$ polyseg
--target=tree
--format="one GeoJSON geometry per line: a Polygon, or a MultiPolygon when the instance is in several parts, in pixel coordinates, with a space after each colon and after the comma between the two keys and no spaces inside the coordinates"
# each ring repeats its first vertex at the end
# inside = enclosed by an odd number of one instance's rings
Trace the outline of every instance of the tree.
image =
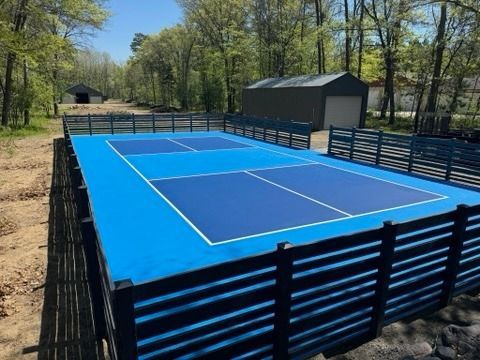
{"type": "Polygon", "coordinates": [[[131,50],[133,54],[136,54],[141,47],[143,43],[148,37],[148,36],[142,33],[136,33],[135,32],[134,37],[130,45],[131,50]]]}
{"type": "Polygon", "coordinates": [[[440,18],[438,26],[437,34],[435,42],[435,47],[434,64],[433,68],[431,85],[428,97],[425,111],[431,113],[436,111],[436,106],[439,88],[440,86],[440,78],[442,67],[443,58],[444,52],[446,46],[445,41],[445,37],[447,18],[447,4],[443,2],[440,8],[440,18]]]}

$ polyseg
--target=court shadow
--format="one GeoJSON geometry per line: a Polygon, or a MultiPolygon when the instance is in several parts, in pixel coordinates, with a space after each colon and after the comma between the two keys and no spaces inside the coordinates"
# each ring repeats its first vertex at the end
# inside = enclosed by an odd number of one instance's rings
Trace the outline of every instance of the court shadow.
{"type": "Polygon", "coordinates": [[[73,193],[69,176],[64,139],[60,138],[54,140],[53,169],[49,203],[50,207],[49,220],[48,249],[48,258],[39,344],[23,349],[23,353],[38,353],[38,359],[44,360],[51,359],[105,359],[101,344],[97,342],[95,336],[92,310],[86,272],[86,265],[73,193]]]}

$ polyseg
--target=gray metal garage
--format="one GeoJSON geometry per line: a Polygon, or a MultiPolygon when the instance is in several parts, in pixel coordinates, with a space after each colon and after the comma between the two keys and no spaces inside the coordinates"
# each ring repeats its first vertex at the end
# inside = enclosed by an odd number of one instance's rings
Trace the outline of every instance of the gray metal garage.
{"type": "Polygon", "coordinates": [[[62,99],[62,104],[99,104],[103,103],[103,95],[101,92],[83,84],[77,84],[65,90],[62,99]]]}
{"type": "Polygon", "coordinates": [[[243,113],[250,116],[276,118],[283,120],[293,120],[303,122],[312,122],[314,130],[328,129],[330,125],[349,127],[364,127],[368,96],[368,85],[348,72],[327,74],[265,79],[254,83],[243,90],[243,113]]]}

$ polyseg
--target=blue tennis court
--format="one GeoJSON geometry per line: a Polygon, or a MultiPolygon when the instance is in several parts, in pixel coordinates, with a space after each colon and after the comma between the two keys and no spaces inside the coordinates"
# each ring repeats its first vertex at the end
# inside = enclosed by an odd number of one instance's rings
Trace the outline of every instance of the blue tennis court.
{"type": "Polygon", "coordinates": [[[285,241],[298,244],[372,228],[381,225],[385,220],[403,221],[452,209],[460,203],[474,204],[479,202],[480,196],[477,192],[408,175],[331,158],[311,150],[296,150],[219,132],[185,133],[122,135],[72,136],[72,141],[87,184],[98,233],[108,261],[113,280],[130,278],[136,283],[273,249],[278,242],[285,241]]]}

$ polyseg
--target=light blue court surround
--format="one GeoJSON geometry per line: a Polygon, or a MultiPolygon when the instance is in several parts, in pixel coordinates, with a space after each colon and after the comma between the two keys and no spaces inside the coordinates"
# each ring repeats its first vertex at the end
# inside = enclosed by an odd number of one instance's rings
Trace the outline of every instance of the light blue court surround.
{"type": "Polygon", "coordinates": [[[331,158],[310,150],[294,150],[220,132],[200,133],[74,136],[72,140],[89,191],[95,223],[102,243],[113,280],[130,278],[137,283],[275,249],[277,242],[288,241],[295,245],[381,226],[385,220],[403,221],[451,210],[461,203],[472,205],[480,203],[480,193],[440,182],[430,181],[408,175],[331,158]],[[160,139],[177,139],[197,151],[123,156],[107,141],[134,140],[160,139]],[[261,233],[269,214],[279,219],[271,224],[277,227],[281,224],[290,230],[275,229],[262,235],[252,236],[250,232],[261,233]],[[212,239],[209,244],[195,228],[193,221],[212,239]],[[238,238],[245,234],[243,240],[221,242],[233,236],[238,238]],[[193,205],[196,211],[185,210],[189,216],[178,211],[193,205]],[[223,224],[220,230],[214,220],[221,217],[223,224]],[[247,147],[229,147],[234,142],[247,145],[247,147]],[[331,205],[329,209],[313,201],[331,205]],[[202,141],[197,138],[222,138],[202,141]],[[333,209],[337,207],[348,216],[333,209]],[[195,199],[196,203],[188,202],[189,198],[195,199]],[[243,205],[236,208],[235,201],[243,205]],[[304,226],[305,222],[317,225],[304,226]],[[277,184],[271,186],[265,180],[277,184]]]}

